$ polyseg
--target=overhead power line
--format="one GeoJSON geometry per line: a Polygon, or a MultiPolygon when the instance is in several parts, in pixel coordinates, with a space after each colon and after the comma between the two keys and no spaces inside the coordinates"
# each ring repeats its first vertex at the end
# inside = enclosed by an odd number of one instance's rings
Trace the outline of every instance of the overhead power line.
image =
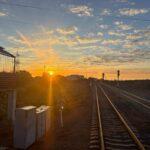
{"type": "MultiPolygon", "coordinates": [[[[50,9],[51,8],[47,8],[35,6],[22,4],[14,3],[12,3],[0,2],[0,4],[12,6],[23,7],[36,9],[41,10],[45,10],[49,11],[50,9]]],[[[150,20],[150,19],[144,19],[132,17],[133,18],[125,17],[120,16],[122,17],[112,16],[113,15],[109,16],[115,18],[120,19],[131,20],[136,21],[140,21],[149,22],[150,20]]]]}
{"type": "Polygon", "coordinates": [[[26,5],[22,4],[12,3],[0,2],[0,4],[4,5],[13,6],[21,7],[30,8],[41,10],[50,10],[50,8],[36,7],[38,6],[26,5]]]}
{"type": "MultiPolygon", "coordinates": [[[[0,4],[5,5],[12,6],[21,7],[35,9],[47,11],[50,11],[50,8],[38,7],[39,6],[28,5],[15,3],[1,2],[0,3],[0,4]]],[[[111,16],[106,16],[109,17],[119,19],[129,20],[134,21],[149,22],[150,22],[150,19],[144,19],[132,17],[127,17],[119,16],[109,15],[111,16]]]]}
{"type": "Polygon", "coordinates": [[[30,22],[23,21],[19,20],[6,18],[2,18],[3,22],[5,19],[5,21],[18,23],[21,24],[32,25],[36,25],[34,23],[30,22]]]}

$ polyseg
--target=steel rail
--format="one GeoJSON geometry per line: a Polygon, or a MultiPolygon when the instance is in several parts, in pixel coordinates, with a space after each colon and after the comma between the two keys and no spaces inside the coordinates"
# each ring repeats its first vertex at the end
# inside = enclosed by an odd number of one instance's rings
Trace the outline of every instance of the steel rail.
{"type": "Polygon", "coordinates": [[[146,102],[149,103],[150,103],[150,101],[148,99],[142,98],[132,93],[126,91],[122,89],[121,89],[123,92],[131,96],[141,100],[146,102]]]}
{"type": "Polygon", "coordinates": [[[136,100],[132,97],[128,95],[124,94],[121,94],[128,98],[136,102],[137,103],[141,104],[142,106],[150,110],[150,106],[148,106],[136,100]]]}
{"type": "MultiPolygon", "coordinates": [[[[109,87],[111,90],[114,90],[117,91],[118,90],[118,91],[121,91],[120,94],[132,100],[132,101],[134,101],[139,104],[146,108],[145,108],[150,110],[150,106],[148,106],[146,104],[144,104],[143,103],[138,101],[138,100],[135,100],[135,98],[139,98],[140,99],[140,97],[137,96],[137,97],[135,97],[136,95],[133,97],[133,96],[131,96],[132,95],[127,92],[125,90],[119,89],[115,87],[113,87],[109,85],[103,84],[105,86],[109,87]],[[114,88],[114,89],[111,89],[114,88]],[[122,92],[122,93],[121,92],[122,92]],[[135,97],[135,98],[134,97],[135,97]]],[[[141,100],[145,101],[146,103],[150,103],[148,100],[147,101],[141,98],[141,100]]]]}
{"type": "Polygon", "coordinates": [[[97,86],[95,84],[95,88],[96,100],[96,104],[97,108],[98,120],[99,130],[100,140],[100,144],[101,150],[105,150],[104,139],[102,126],[101,115],[99,104],[99,102],[97,90],[97,86]]]}
{"type": "MultiPolygon", "coordinates": [[[[150,101],[149,100],[138,96],[123,89],[115,87],[113,87],[109,85],[106,86],[109,86],[111,88],[115,88],[116,90],[120,90],[126,94],[133,97],[143,101],[147,103],[150,103],[150,101]]],[[[105,83],[105,85],[106,85],[106,84],[105,83]]]]}
{"type": "Polygon", "coordinates": [[[99,85],[100,88],[102,92],[105,96],[112,107],[113,109],[116,113],[120,120],[123,124],[132,138],[140,150],[145,150],[145,148],[143,144],[141,142],[137,137],[130,127],[128,125],[120,113],[111,101],[110,99],[105,92],[103,88],[99,85]]]}

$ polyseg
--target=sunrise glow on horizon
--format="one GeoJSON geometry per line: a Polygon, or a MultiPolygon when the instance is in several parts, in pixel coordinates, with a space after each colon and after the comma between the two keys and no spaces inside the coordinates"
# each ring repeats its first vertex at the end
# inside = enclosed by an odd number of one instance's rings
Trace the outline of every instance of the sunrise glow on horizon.
{"type": "Polygon", "coordinates": [[[63,75],[65,76],[73,74],[78,74],[83,75],[86,77],[94,77],[101,78],[101,73],[106,72],[106,79],[115,79],[117,69],[121,70],[121,80],[130,79],[150,79],[150,21],[148,21],[150,14],[150,1],[120,0],[96,1],[84,0],[86,1],[79,0],[75,1],[71,0],[70,1],[66,0],[50,1],[46,0],[42,1],[38,0],[34,1],[33,0],[22,2],[18,0],[11,1],[9,0],[3,0],[0,6],[0,46],[3,46],[8,51],[14,54],[18,51],[19,52],[20,70],[27,70],[34,76],[42,75],[45,64],[48,68],[49,75],[63,75]]]}

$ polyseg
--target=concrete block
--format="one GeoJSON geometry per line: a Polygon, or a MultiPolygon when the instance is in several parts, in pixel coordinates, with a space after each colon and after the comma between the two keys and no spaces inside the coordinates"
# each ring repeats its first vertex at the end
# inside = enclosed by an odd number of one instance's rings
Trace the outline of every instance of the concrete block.
{"type": "Polygon", "coordinates": [[[36,139],[38,139],[42,137],[42,128],[41,130],[42,126],[41,128],[42,125],[41,112],[36,110],[36,139]]]}
{"type": "Polygon", "coordinates": [[[9,91],[8,94],[8,119],[14,124],[15,119],[15,115],[16,103],[16,90],[11,90],[13,91],[9,91]]]}
{"type": "Polygon", "coordinates": [[[37,140],[46,134],[50,129],[50,122],[51,124],[50,120],[51,122],[50,113],[50,107],[48,106],[43,105],[41,106],[36,109],[36,114],[37,118],[36,121],[37,121],[36,125],[37,123],[36,128],[37,126],[36,131],[37,140]]]}
{"type": "Polygon", "coordinates": [[[35,142],[36,136],[36,107],[34,106],[24,106],[26,107],[18,108],[16,110],[16,116],[14,126],[14,147],[17,148],[21,149],[25,149],[27,148],[35,142]]]}
{"type": "Polygon", "coordinates": [[[46,133],[50,130],[51,124],[51,111],[50,106],[43,105],[39,107],[41,108],[39,109],[43,109],[41,110],[45,111],[45,123],[46,133]]]}

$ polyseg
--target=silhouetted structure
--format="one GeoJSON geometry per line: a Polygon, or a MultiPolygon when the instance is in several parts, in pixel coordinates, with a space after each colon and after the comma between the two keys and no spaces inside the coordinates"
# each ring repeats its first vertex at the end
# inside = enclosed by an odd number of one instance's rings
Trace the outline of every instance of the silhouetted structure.
{"type": "Polygon", "coordinates": [[[8,57],[13,58],[13,72],[15,72],[16,58],[14,55],[8,52],[2,47],[0,45],[0,55],[2,55],[8,57]]]}
{"type": "Polygon", "coordinates": [[[119,86],[119,80],[120,74],[120,70],[117,70],[117,86],[119,86]]]}
{"type": "Polygon", "coordinates": [[[105,73],[102,73],[102,80],[105,80],[105,73]]]}
{"type": "Polygon", "coordinates": [[[6,51],[5,50],[4,48],[0,46],[0,54],[3,55],[14,58],[16,57],[10,53],[6,51]]]}
{"type": "Polygon", "coordinates": [[[120,73],[120,70],[117,70],[117,78],[119,82],[120,73]]]}
{"type": "MultiPolygon", "coordinates": [[[[15,72],[16,68],[15,69],[16,62],[15,62],[16,57],[10,53],[6,51],[3,47],[0,47],[0,56],[3,56],[7,58],[12,58],[13,60],[13,66],[11,70],[13,70],[13,73],[12,71],[8,73],[5,72],[4,67],[3,65],[3,70],[0,74],[0,92],[2,92],[2,93],[7,95],[8,99],[7,106],[7,111],[8,119],[9,119],[13,122],[15,120],[15,116],[16,100],[16,76],[15,72]]],[[[4,64],[2,58],[2,65],[4,64]]],[[[4,61],[8,61],[6,60],[4,59],[4,61]]],[[[6,67],[8,67],[7,65],[6,67]]]]}

